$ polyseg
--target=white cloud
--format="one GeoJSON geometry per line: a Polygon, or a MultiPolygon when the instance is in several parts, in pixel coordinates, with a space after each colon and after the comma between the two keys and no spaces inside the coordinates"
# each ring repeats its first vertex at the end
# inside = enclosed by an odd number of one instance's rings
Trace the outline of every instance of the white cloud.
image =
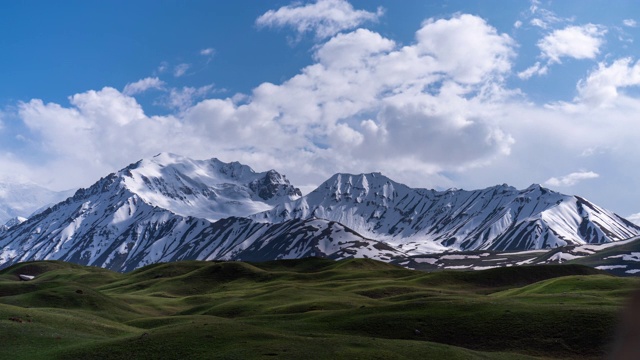
{"type": "Polygon", "coordinates": [[[483,81],[486,77],[506,73],[510,70],[512,58],[516,55],[513,49],[515,42],[507,34],[499,34],[481,18],[472,15],[462,14],[451,19],[427,20],[417,34],[418,43],[416,47],[421,54],[434,57],[441,71],[447,72],[457,81],[464,83],[476,83],[483,81]]]}
{"type": "Polygon", "coordinates": [[[180,77],[184,75],[186,75],[185,74],[191,66],[191,65],[186,63],[182,63],[175,66],[174,69],[173,73],[174,77],[180,77]]]}
{"type": "Polygon", "coordinates": [[[138,159],[162,151],[170,151],[198,158],[216,156],[228,161],[235,160],[285,172],[302,183],[308,183],[341,170],[357,172],[382,170],[402,181],[409,173],[424,179],[430,176],[442,178],[438,171],[455,171],[482,166],[510,153],[515,139],[495,121],[509,95],[503,88],[503,77],[510,72],[515,44],[509,36],[499,33],[480,18],[469,15],[458,15],[452,18],[426,21],[417,33],[416,43],[399,47],[395,42],[369,30],[361,29],[337,35],[314,49],[313,58],[315,62],[281,84],[262,83],[240,102],[233,102],[238,97],[223,99],[202,99],[213,94],[212,87],[169,89],[164,105],[174,107],[178,113],[167,116],[147,116],[134,98],[110,88],[73,95],[69,106],[33,100],[21,105],[18,115],[31,131],[30,135],[49,156],[48,167],[63,168],[65,176],[58,179],[61,184],[96,178],[138,159]]]}
{"type": "Polygon", "coordinates": [[[544,184],[549,186],[560,187],[567,187],[572,186],[584,180],[598,178],[600,174],[590,171],[581,171],[568,174],[559,178],[553,177],[547,180],[544,184]]]}
{"type": "Polygon", "coordinates": [[[215,53],[215,49],[211,48],[204,48],[206,49],[202,49],[199,53],[204,56],[213,56],[215,53]]]}
{"type": "Polygon", "coordinates": [[[532,14],[535,14],[538,10],[540,5],[540,1],[538,0],[531,0],[530,2],[531,4],[529,9],[532,14]]]}
{"type": "Polygon", "coordinates": [[[367,61],[374,60],[375,55],[395,49],[395,43],[388,39],[383,38],[380,34],[364,29],[359,29],[351,33],[345,34],[339,34],[317,49],[314,58],[321,64],[328,68],[359,68],[368,66],[367,61]]]}
{"type": "Polygon", "coordinates": [[[575,101],[577,103],[582,103],[591,106],[602,106],[606,107],[611,105],[622,96],[619,90],[622,88],[640,85],[640,62],[633,64],[631,58],[623,58],[614,61],[610,66],[602,63],[583,80],[578,83],[577,88],[579,94],[575,101]]]}
{"type": "Polygon", "coordinates": [[[172,88],[169,93],[165,101],[160,103],[170,108],[176,109],[180,111],[184,111],[190,107],[198,100],[203,99],[207,95],[213,90],[213,85],[208,85],[201,87],[197,88],[191,87],[184,87],[181,89],[172,88]]]}
{"type": "Polygon", "coordinates": [[[530,21],[530,25],[544,29],[548,29],[555,24],[572,20],[570,19],[564,19],[557,16],[554,12],[544,8],[540,7],[540,1],[532,1],[529,10],[529,16],[533,18],[530,21]]]}
{"type": "Polygon", "coordinates": [[[81,159],[83,163],[93,164],[118,153],[101,147],[114,145],[104,143],[109,141],[124,142],[135,142],[135,138],[129,137],[134,134],[120,133],[117,129],[126,128],[138,123],[146,118],[139,104],[132,98],[124,95],[112,88],[105,88],[99,91],[90,91],[72,96],[70,100],[72,107],[66,108],[54,103],[46,103],[36,99],[19,105],[19,116],[33,133],[39,135],[45,151],[55,154],[60,157],[68,157],[81,159]]]}
{"type": "Polygon", "coordinates": [[[138,94],[146,91],[150,89],[162,89],[166,84],[157,77],[148,77],[133,83],[128,83],[124,88],[122,93],[130,96],[138,94]]]}
{"type": "Polygon", "coordinates": [[[163,73],[166,72],[169,68],[169,64],[165,61],[161,62],[157,69],[158,74],[159,73],[163,73]]]}
{"type": "Polygon", "coordinates": [[[540,65],[542,64],[540,62],[536,62],[534,65],[518,73],[517,75],[520,79],[525,80],[529,79],[530,78],[535,75],[543,75],[547,73],[548,71],[548,66],[544,65],[540,65]]]}
{"type": "Polygon", "coordinates": [[[635,27],[637,26],[637,22],[633,19],[624,19],[623,21],[623,25],[629,27],[635,27]]]}
{"type": "Polygon", "coordinates": [[[300,35],[311,32],[314,33],[317,39],[327,38],[345,30],[352,29],[368,21],[377,21],[384,11],[380,8],[374,13],[363,10],[355,10],[351,4],[345,0],[319,0],[314,3],[304,5],[297,3],[279,8],[278,10],[270,10],[256,19],[256,24],[261,27],[291,27],[300,35]]]}
{"type": "Polygon", "coordinates": [[[547,29],[548,27],[546,23],[542,20],[538,18],[533,18],[530,22],[531,25],[542,28],[543,29],[547,29]]]}
{"type": "Polygon", "coordinates": [[[637,225],[640,225],[640,213],[635,213],[637,214],[632,214],[626,217],[626,219],[637,225]]]}
{"type": "MultiPolygon", "coordinates": [[[[506,182],[521,188],[572,168],[590,170],[548,179],[553,186],[579,185],[581,193],[598,204],[626,206],[625,213],[636,212],[640,189],[636,183],[640,166],[637,129],[640,100],[631,88],[640,85],[640,66],[632,59],[611,60],[594,68],[578,85],[578,97],[570,104],[535,105],[506,87],[503,78],[513,74],[512,63],[517,47],[513,40],[473,15],[457,15],[448,19],[431,19],[420,25],[413,43],[400,44],[376,32],[364,29],[340,33],[312,48],[312,63],[281,83],[263,83],[247,94],[218,99],[213,88],[184,87],[172,90],[165,84],[163,105],[175,108],[174,115],[148,116],[135,98],[111,88],[75,94],[68,105],[32,100],[20,105],[17,114],[9,113],[5,119],[7,136],[24,135],[20,155],[10,156],[0,152],[0,172],[20,171],[37,180],[55,178],[51,184],[60,189],[86,185],[129,163],[165,150],[196,158],[218,157],[225,161],[241,161],[260,171],[274,168],[285,173],[295,185],[311,184],[340,171],[359,172],[378,171],[410,186],[476,188],[506,182]],[[603,174],[601,181],[578,181],[594,178],[594,174],[603,174]]],[[[543,59],[529,72],[539,74],[547,64],[543,59]]]]}
{"type": "Polygon", "coordinates": [[[541,49],[543,57],[548,58],[551,63],[560,63],[562,57],[568,57],[578,59],[593,59],[600,53],[600,48],[604,42],[603,35],[607,32],[603,27],[591,24],[580,26],[569,26],[563,29],[554,31],[539,41],[537,46],[541,49]]]}

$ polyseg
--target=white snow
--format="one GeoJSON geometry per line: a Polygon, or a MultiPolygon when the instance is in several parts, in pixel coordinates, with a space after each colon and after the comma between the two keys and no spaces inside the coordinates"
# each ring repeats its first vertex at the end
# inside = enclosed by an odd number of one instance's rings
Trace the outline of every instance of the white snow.
{"type": "Polygon", "coordinates": [[[548,259],[548,261],[556,262],[561,263],[564,261],[572,260],[580,257],[576,256],[569,253],[561,252],[557,252],[548,259]]]}
{"type": "Polygon", "coordinates": [[[444,255],[439,258],[442,260],[454,260],[473,259],[478,259],[481,257],[477,255],[457,255],[453,254],[451,255],[444,255]]]}
{"type": "Polygon", "coordinates": [[[526,265],[531,264],[537,259],[535,258],[531,258],[529,259],[525,260],[515,263],[520,266],[522,265],[526,265]]]}
{"type": "Polygon", "coordinates": [[[595,268],[599,270],[609,270],[621,268],[625,268],[628,266],[626,265],[604,265],[602,266],[596,266],[595,268]]]}
{"type": "Polygon", "coordinates": [[[502,256],[520,255],[544,253],[549,251],[548,250],[540,249],[534,249],[536,250],[531,250],[515,252],[509,252],[497,254],[497,255],[502,256]]]}
{"type": "Polygon", "coordinates": [[[414,261],[418,263],[423,263],[434,264],[439,261],[438,260],[437,258],[413,258],[414,261]]]}
{"type": "Polygon", "coordinates": [[[629,254],[623,254],[611,256],[604,258],[605,260],[608,259],[612,259],[621,258],[625,261],[629,261],[640,262],[640,252],[633,252],[629,254]]]}
{"type": "MultiPolygon", "coordinates": [[[[106,267],[125,261],[126,265],[137,267],[155,262],[185,259],[237,259],[249,250],[279,258],[295,258],[312,254],[341,258],[352,256],[390,261],[411,255],[423,255],[455,250],[526,248],[530,250],[511,253],[507,251],[492,259],[490,252],[470,255],[448,253],[437,257],[414,258],[416,262],[442,266],[439,260],[467,260],[474,265],[448,266],[452,269],[481,269],[495,267],[497,261],[509,261],[507,255],[543,254],[546,250],[537,249],[584,242],[577,234],[577,229],[588,218],[591,234],[615,234],[614,238],[599,237],[590,241],[612,241],[634,233],[635,228],[628,228],[609,213],[595,206],[578,204],[578,198],[547,191],[535,186],[521,191],[505,186],[472,191],[458,190],[440,191],[408,188],[377,173],[355,175],[337,174],[306,196],[299,198],[287,180],[277,172],[255,173],[250,167],[236,163],[224,163],[216,159],[199,161],[170,154],[162,154],[142,161],[104,178],[35,222],[17,226],[19,230],[4,229],[0,242],[0,264],[29,260],[82,258],[87,264],[106,267]],[[512,244],[515,238],[504,239],[514,228],[527,233],[518,244],[512,244]],[[251,215],[250,220],[238,218],[212,222],[225,218],[251,215]],[[363,235],[352,234],[345,226],[363,235]],[[292,219],[304,219],[299,222],[286,222],[292,219]]],[[[557,252],[550,260],[561,262],[639,238],[624,241],[578,246],[571,252],[557,252]]],[[[640,261],[640,252],[620,255],[625,261],[640,261]]],[[[534,263],[535,257],[529,258],[516,264],[534,263]]]]}
{"type": "MultiPolygon", "coordinates": [[[[225,163],[216,159],[206,160],[194,160],[176,155],[163,153],[153,158],[143,161],[135,168],[129,170],[130,175],[122,176],[122,180],[125,186],[149,204],[169,210],[178,215],[202,218],[213,221],[231,216],[246,216],[272,209],[274,203],[294,200],[298,197],[285,194],[276,194],[273,199],[265,200],[261,198],[248,187],[250,183],[264,179],[267,173],[255,173],[250,167],[236,163],[225,163]]],[[[279,184],[290,187],[282,177],[279,184]]]]}
{"type": "Polygon", "coordinates": [[[485,270],[495,268],[501,267],[499,266],[473,266],[472,269],[475,270],[485,270]]]}

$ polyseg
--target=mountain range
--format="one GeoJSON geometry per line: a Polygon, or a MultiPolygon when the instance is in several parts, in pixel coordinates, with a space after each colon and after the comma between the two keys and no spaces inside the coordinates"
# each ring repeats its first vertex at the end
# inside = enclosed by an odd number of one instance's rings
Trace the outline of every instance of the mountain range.
{"type": "Polygon", "coordinates": [[[537,185],[521,190],[505,185],[470,191],[452,189],[445,191],[409,188],[378,173],[360,174],[336,174],[305,196],[276,170],[258,173],[238,162],[226,163],[216,159],[194,160],[174,154],[163,153],[149,159],[141,160],[103,178],[88,188],[76,191],[74,195],[19,223],[15,223],[0,231],[0,267],[28,260],[62,260],[120,271],[129,271],[152,263],[191,259],[256,261],[314,256],[336,259],[366,257],[416,268],[418,264],[437,263],[436,257],[456,252],[518,253],[535,250],[547,252],[566,247],[616,243],[640,235],[640,227],[580,197],[560,194],[537,185]]]}
{"type": "Polygon", "coordinates": [[[6,226],[14,225],[17,222],[21,222],[35,213],[63,200],[72,195],[74,191],[53,191],[36,184],[30,182],[16,181],[6,181],[0,181],[0,224],[10,223],[6,226]]]}

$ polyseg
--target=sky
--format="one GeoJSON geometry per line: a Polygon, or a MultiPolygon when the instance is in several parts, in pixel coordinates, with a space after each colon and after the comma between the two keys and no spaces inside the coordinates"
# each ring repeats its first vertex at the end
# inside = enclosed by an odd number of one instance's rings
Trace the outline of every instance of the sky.
{"type": "Polygon", "coordinates": [[[640,48],[640,3],[633,1],[479,1],[365,0],[269,1],[247,0],[221,1],[175,0],[49,1],[1,1],[0,7],[0,178],[6,181],[31,181],[54,190],[87,187],[101,177],[159,152],[170,152],[198,159],[218,158],[223,161],[239,161],[261,172],[275,168],[306,193],[335,173],[380,172],[411,187],[477,189],[504,183],[523,189],[535,182],[561,193],[580,195],[621,215],[640,219],[640,48]]]}

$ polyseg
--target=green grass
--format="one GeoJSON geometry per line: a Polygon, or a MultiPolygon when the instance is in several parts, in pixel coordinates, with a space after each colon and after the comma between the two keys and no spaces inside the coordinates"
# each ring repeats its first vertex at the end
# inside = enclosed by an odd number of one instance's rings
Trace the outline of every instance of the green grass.
{"type": "Polygon", "coordinates": [[[606,352],[615,329],[618,312],[630,293],[640,285],[635,278],[616,278],[580,265],[505,268],[474,272],[452,272],[422,273],[367,259],[335,261],[314,258],[258,263],[192,261],[153,265],[125,274],[59,262],[36,262],[20,264],[0,271],[0,335],[0,358],[23,359],[395,359],[431,358],[436,359],[566,359],[601,358],[606,352]],[[31,282],[18,281],[18,274],[38,275],[31,282]]]}

